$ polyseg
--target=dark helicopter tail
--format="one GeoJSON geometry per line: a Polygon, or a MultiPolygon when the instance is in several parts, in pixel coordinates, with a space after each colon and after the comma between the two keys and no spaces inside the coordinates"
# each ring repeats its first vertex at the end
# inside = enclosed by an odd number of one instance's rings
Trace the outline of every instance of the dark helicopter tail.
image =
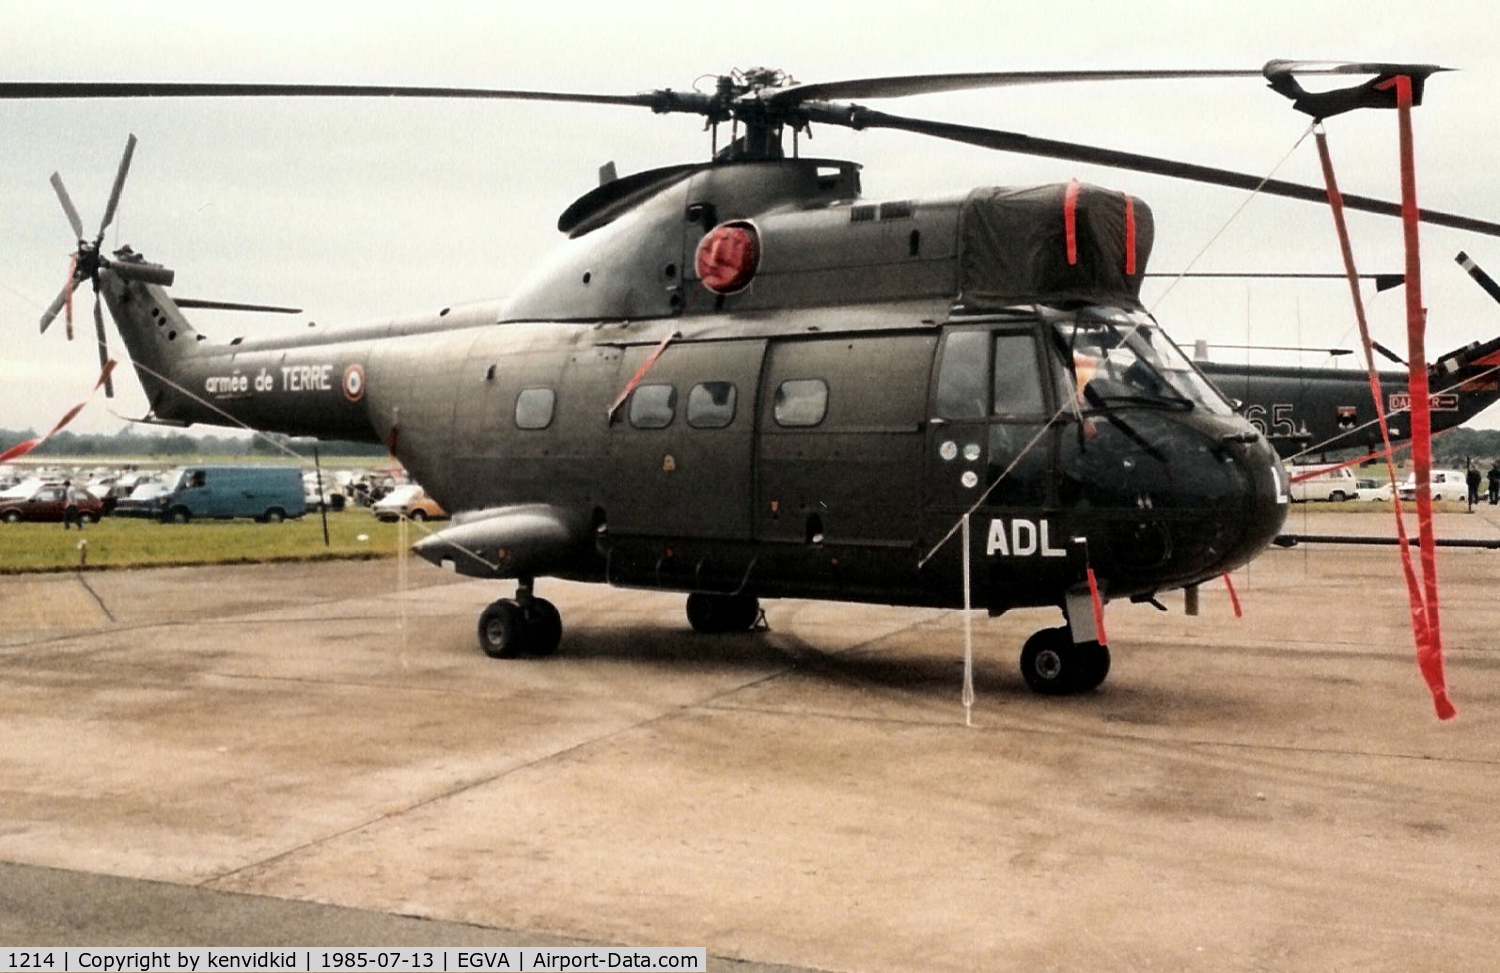
{"type": "MultiPolygon", "coordinates": [[[[1458,421],[1447,425],[1455,425],[1466,421],[1500,399],[1500,335],[1487,341],[1472,343],[1438,358],[1431,366],[1431,387],[1434,391],[1434,409],[1455,409],[1459,415],[1458,421]]],[[[1464,252],[1460,251],[1454,259],[1493,299],[1500,303],[1500,286],[1464,252]]]]}
{"type": "MultiPolygon", "coordinates": [[[[148,400],[149,411],[142,421],[172,425],[186,425],[196,421],[215,421],[201,414],[202,408],[196,392],[185,385],[185,376],[195,371],[191,363],[205,337],[194,328],[163,286],[127,278],[113,272],[111,267],[100,274],[100,292],[111,313],[148,400]]],[[[153,266],[127,248],[115,254],[117,263],[132,266],[153,266]]]]}
{"type": "Polygon", "coordinates": [[[1440,357],[1431,367],[1431,380],[1434,426],[1438,426],[1438,412],[1456,413],[1456,421],[1441,422],[1442,428],[1461,424],[1484,410],[1500,398],[1500,335],[1485,342],[1475,342],[1440,357]]]}

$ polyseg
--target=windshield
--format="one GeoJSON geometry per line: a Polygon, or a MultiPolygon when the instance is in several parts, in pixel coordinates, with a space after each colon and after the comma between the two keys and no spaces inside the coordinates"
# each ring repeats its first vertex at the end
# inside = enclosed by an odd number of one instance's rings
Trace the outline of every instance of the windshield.
{"type": "Polygon", "coordinates": [[[1059,322],[1056,326],[1064,356],[1072,365],[1070,377],[1081,406],[1099,408],[1109,405],[1134,404],[1188,410],[1199,407],[1217,415],[1231,415],[1234,411],[1218,391],[1196,370],[1178,347],[1145,315],[1104,308],[1090,308],[1080,312],[1075,319],[1059,322]]]}

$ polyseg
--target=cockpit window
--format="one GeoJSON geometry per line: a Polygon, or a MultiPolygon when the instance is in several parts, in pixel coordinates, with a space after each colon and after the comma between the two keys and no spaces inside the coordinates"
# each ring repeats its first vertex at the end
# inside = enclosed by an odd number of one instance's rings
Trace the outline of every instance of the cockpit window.
{"type": "Polygon", "coordinates": [[[1233,410],[1218,391],[1195,369],[1178,347],[1146,316],[1095,307],[1057,325],[1060,349],[1071,364],[1072,393],[1082,409],[1129,405],[1188,410],[1199,407],[1217,415],[1231,415],[1233,410]]]}
{"type": "Polygon", "coordinates": [[[995,337],[993,415],[1001,417],[1016,417],[1033,418],[1046,416],[1040,375],[1038,371],[1035,341],[1030,333],[997,333],[995,337]]]}

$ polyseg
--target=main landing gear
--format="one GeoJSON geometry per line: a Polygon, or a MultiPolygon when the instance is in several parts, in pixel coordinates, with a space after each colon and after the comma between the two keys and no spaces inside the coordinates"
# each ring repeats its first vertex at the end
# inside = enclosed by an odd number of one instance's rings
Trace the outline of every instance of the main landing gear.
{"type": "Polygon", "coordinates": [[[492,658],[511,658],[521,656],[550,656],[558,650],[562,633],[561,617],[555,606],[533,594],[533,579],[525,578],[520,580],[515,600],[503,599],[493,602],[481,613],[478,623],[478,639],[481,649],[492,658]]]}
{"type": "Polygon", "coordinates": [[[760,618],[760,606],[757,598],[751,595],[695,592],[689,595],[686,602],[686,614],[691,627],[699,633],[712,634],[750,631],[760,618]]]}
{"type": "Polygon", "coordinates": [[[1043,695],[1071,695],[1090,691],[1102,684],[1110,669],[1110,654],[1107,646],[1097,641],[1074,642],[1070,628],[1066,625],[1036,632],[1024,644],[1020,657],[1020,667],[1024,680],[1030,689],[1043,695]]]}

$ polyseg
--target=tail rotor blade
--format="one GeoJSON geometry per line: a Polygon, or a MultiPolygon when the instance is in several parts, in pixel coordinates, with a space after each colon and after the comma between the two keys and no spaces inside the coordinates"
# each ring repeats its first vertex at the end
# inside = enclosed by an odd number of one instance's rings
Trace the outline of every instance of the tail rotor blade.
{"type": "Polygon", "coordinates": [[[76,240],[82,240],[84,236],[84,229],[81,219],[66,190],[59,173],[54,172],[49,179],[58,197],[68,219],[76,240]]]}
{"type": "Polygon", "coordinates": [[[105,232],[113,220],[129,169],[137,140],[134,135],[130,134],[122,157],[101,224],[97,241],[102,241],[105,232]]]}
{"type": "Polygon", "coordinates": [[[96,289],[93,313],[101,372],[104,377],[105,394],[107,398],[113,398],[112,380],[108,366],[109,358],[107,344],[107,336],[104,325],[99,294],[96,289]]]}
{"type": "Polygon", "coordinates": [[[76,281],[71,276],[62,290],[44,312],[40,319],[40,333],[45,333],[61,311],[70,301],[72,292],[77,285],[76,281]]]}

